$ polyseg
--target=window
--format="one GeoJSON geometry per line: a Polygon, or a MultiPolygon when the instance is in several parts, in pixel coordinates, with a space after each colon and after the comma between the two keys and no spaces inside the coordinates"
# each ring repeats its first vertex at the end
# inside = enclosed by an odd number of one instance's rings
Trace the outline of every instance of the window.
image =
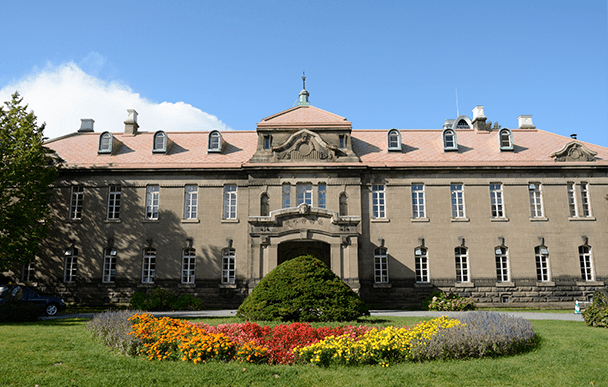
{"type": "Polygon", "coordinates": [[[84,192],[84,186],[72,186],[71,191],[70,210],[69,215],[69,219],[76,220],[80,220],[82,217],[83,198],[84,192]]]}
{"type": "Polygon", "coordinates": [[[237,209],[237,185],[226,185],[224,187],[223,210],[223,219],[236,219],[237,209]]]}
{"type": "Polygon", "coordinates": [[[502,184],[498,183],[490,184],[491,210],[491,214],[492,218],[500,218],[504,217],[503,198],[503,193],[502,184]]]}
{"type": "Polygon", "coordinates": [[[31,261],[24,265],[23,264],[21,279],[24,282],[30,282],[35,280],[35,261],[31,261]]]}
{"type": "Polygon", "coordinates": [[[263,140],[263,149],[268,150],[272,149],[271,148],[271,136],[269,135],[264,135],[263,140]]]}
{"type": "Polygon", "coordinates": [[[221,284],[235,284],[235,249],[224,249],[222,252],[222,273],[221,284]]]}
{"type": "Polygon", "coordinates": [[[310,206],[312,206],[313,198],[313,191],[312,184],[297,184],[296,189],[296,207],[303,203],[305,203],[310,206]]]}
{"type": "Polygon", "coordinates": [[[444,151],[451,151],[458,150],[456,135],[455,131],[451,129],[445,129],[443,132],[443,145],[444,151]]]}
{"type": "Polygon", "coordinates": [[[115,281],[116,269],[116,261],[117,251],[113,248],[104,248],[103,272],[103,277],[102,279],[103,283],[112,283],[115,281]]]}
{"type": "Polygon", "coordinates": [[[589,190],[588,183],[584,182],[580,182],[580,191],[582,204],[583,216],[586,217],[591,217],[591,211],[589,197],[589,190]]]}
{"type": "Polygon", "coordinates": [[[495,256],[497,279],[498,282],[509,282],[509,272],[508,263],[507,248],[503,246],[499,246],[495,248],[495,256]]]}
{"type": "Polygon", "coordinates": [[[339,135],[339,148],[342,149],[346,148],[346,135],[339,135]]]}
{"type": "Polygon", "coordinates": [[[536,267],[537,273],[537,277],[538,281],[545,282],[549,281],[550,277],[549,277],[548,254],[548,249],[544,246],[537,246],[535,249],[536,267]]]}
{"type": "Polygon", "coordinates": [[[150,220],[154,220],[158,219],[159,215],[159,186],[148,186],[146,189],[146,219],[150,220]]]}
{"type": "Polygon", "coordinates": [[[114,185],[109,187],[108,196],[107,215],[107,219],[111,220],[115,219],[119,219],[120,212],[121,196],[121,185],[114,185]]]}
{"type": "Polygon", "coordinates": [[[196,253],[194,248],[187,248],[182,250],[182,284],[194,284],[195,280],[195,257],[196,253]]]}
{"type": "Polygon", "coordinates": [[[198,199],[198,185],[185,185],[184,209],[184,219],[197,219],[198,199]]]}
{"type": "Polygon", "coordinates": [[[456,247],[455,250],[455,256],[456,278],[456,282],[469,282],[469,277],[468,254],[468,249],[464,247],[456,247]]]}
{"type": "Polygon", "coordinates": [[[583,281],[592,281],[594,280],[592,268],[591,257],[591,247],[584,245],[578,247],[579,253],[580,264],[581,272],[581,276],[583,281]]]}
{"type": "Polygon", "coordinates": [[[385,203],[385,186],[381,184],[379,185],[372,185],[372,198],[373,218],[386,218],[385,203]]]}
{"type": "Polygon", "coordinates": [[[416,247],[415,250],[415,268],[416,282],[421,283],[425,283],[429,282],[428,254],[428,249],[424,247],[416,247]]]}
{"type": "Polygon", "coordinates": [[[260,198],[260,216],[268,216],[269,214],[269,198],[267,194],[263,193],[260,198]]]}
{"type": "Polygon", "coordinates": [[[73,247],[65,250],[64,271],[64,282],[68,283],[69,282],[74,282],[76,279],[77,269],[78,249],[73,247]]]}
{"type": "Polygon", "coordinates": [[[570,217],[576,217],[578,216],[578,212],[575,187],[574,183],[569,182],[567,185],[568,202],[569,208],[569,213],[570,217]]]}
{"type": "Polygon", "coordinates": [[[282,208],[287,208],[291,207],[290,203],[291,191],[291,186],[288,184],[284,184],[282,187],[282,208]]]}
{"type": "Polygon", "coordinates": [[[425,201],[424,184],[412,184],[411,188],[412,200],[412,204],[413,218],[425,218],[425,201]]]}
{"type": "Polygon", "coordinates": [[[339,215],[342,216],[347,216],[348,214],[348,201],[347,196],[345,192],[342,192],[339,197],[339,215]]]}
{"type": "Polygon", "coordinates": [[[456,127],[456,129],[470,129],[470,127],[466,120],[462,119],[460,119],[457,124],[456,127]]]}
{"type": "Polygon", "coordinates": [[[112,154],[113,136],[110,132],[105,132],[100,135],[98,153],[103,154],[112,154]]]}
{"type": "Polygon", "coordinates": [[[396,130],[397,129],[392,129],[388,132],[387,136],[388,148],[389,151],[399,151],[402,149],[401,146],[401,136],[400,131],[396,130]]]}
{"type": "Polygon", "coordinates": [[[318,207],[323,209],[326,208],[326,184],[319,184],[318,187],[318,207]]]}
{"type": "Polygon", "coordinates": [[[209,136],[208,145],[208,153],[211,152],[221,152],[222,148],[222,137],[220,132],[216,130],[211,132],[210,132],[209,136]]]}
{"type": "Polygon", "coordinates": [[[166,152],[167,148],[167,136],[165,132],[163,131],[158,131],[154,134],[153,141],[153,153],[162,153],[166,152]]]}
{"type": "Polygon", "coordinates": [[[152,248],[146,248],[143,253],[142,276],[142,283],[154,283],[155,275],[156,254],[156,250],[152,248]]]}
{"type": "Polygon", "coordinates": [[[541,192],[541,187],[540,183],[529,183],[529,193],[531,213],[531,218],[540,218],[544,217],[541,192]]]}
{"type": "Polygon", "coordinates": [[[450,188],[451,190],[452,217],[453,218],[465,218],[464,190],[462,184],[451,184],[450,188]]]}
{"type": "Polygon", "coordinates": [[[512,132],[508,129],[505,128],[500,130],[499,135],[499,142],[500,150],[503,151],[513,150],[513,147],[512,132]]]}
{"type": "Polygon", "coordinates": [[[388,260],[387,249],[383,248],[377,248],[374,252],[374,283],[389,283],[388,274],[388,260]]]}

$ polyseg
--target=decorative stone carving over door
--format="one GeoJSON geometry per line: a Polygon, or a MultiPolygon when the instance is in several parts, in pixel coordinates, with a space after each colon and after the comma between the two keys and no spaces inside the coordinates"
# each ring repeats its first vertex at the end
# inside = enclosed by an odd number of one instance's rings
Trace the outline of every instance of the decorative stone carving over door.
{"type": "Polygon", "coordinates": [[[561,162],[580,161],[586,162],[591,161],[595,161],[595,156],[598,153],[588,149],[585,145],[580,143],[576,141],[571,141],[558,151],[551,154],[551,157],[555,157],[555,161],[561,162]]]}

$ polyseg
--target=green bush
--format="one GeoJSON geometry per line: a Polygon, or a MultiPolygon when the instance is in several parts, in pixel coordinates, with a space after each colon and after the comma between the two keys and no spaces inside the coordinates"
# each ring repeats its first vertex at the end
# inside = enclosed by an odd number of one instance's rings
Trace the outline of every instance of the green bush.
{"type": "Polygon", "coordinates": [[[423,310],[436,311],[461,311],[476,310],[477,308],[473,299],[460,296],[453,293],[444,293],[440,291],[434,291],[431,296],[423,301],[423,310]]]}
{"type": "Polygon", "coordinates": [[[369,311],[356,293],[319,260],[309,255],[306,255],[284,262],[265,276],[240,306],[237,315],[249,320],[266,321],[291,321],[304,322],[327,321],[351,321],[363,315],[368,315],[369,311]]]}
{"type": "Polygon", "coordinates": [[[188,294],[184,294],[177,297],[170,291],[160,288],[155,288],[148,295],[144,292],[135,292],[131,298],[130,303],[130,308],[139,310],[152,311],[185,310],[197,310],[201,309],[202,303],[200,299],[188,294]]]}
{"type": "Polygon", "coordinates": [[[0,304],[0,322],[30,322],[37,321],[41,313],[40,307],[37,305],[32,303],[21,301],[17,301],[15,302],[8,302],[0,304]]]}
{"type": "Polygon", "coordinates": [[[589,307],[585,309],[582,313],[586,325],[596,327],[601,327],[608,328],[608,298],[605,291],[595,291],[593,298],[593,304],[589,307]]]}

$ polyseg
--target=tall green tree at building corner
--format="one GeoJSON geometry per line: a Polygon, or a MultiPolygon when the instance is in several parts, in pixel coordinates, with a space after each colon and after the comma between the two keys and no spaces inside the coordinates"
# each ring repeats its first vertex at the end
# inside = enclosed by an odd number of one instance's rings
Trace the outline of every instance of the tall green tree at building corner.
{"type": "Polygon", "coordinates": [[[46,124],[37,125],[36,116],[27,110],[28,106],[22,104],[23,98],[16,92],[9,101],[0,106],[0,272],[20,264],[24,264],[34,259],[40,248],[40,244],[47,236],[49,231],[50,211],[49,202],[52,192],[50,188],[57,175],[57,169],[51,155],[52,151],[45,147],[43,131],[46,124]]]}

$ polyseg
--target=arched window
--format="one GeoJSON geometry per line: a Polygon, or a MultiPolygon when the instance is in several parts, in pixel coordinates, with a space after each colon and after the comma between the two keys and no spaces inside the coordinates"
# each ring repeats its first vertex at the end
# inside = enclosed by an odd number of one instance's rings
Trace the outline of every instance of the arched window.
{"type": "Polygon", "coordinates": [[[112,152],[113,139],[113,135],[109,132],[104,132],[100,135],[98,153],[103,154],[111,154],[112,152]]]}
{"type": "Polygon", "coordinates": [[[339,197],[339,215],[342,216],[347,216],[348,214],[348,200],[347,196],[345,192],[342,192],[339,197]]]}
{"type": "Polygon", "coordinates": [[[260,216],[268,216],[269,214],[269,198],[267,194],[263,193],[260,198],[260,216]]]}
{"type": "Polygon", "coordinates": [[[445,129],[443,132],[443,145],[444,151],[457,151],[458,149],[456,133],[454,130],[450,129],[445,129]]]}
{"type": "Polygon", "coordinates": [[[466,120],[462,119],[461,119],[457,122],[456,127],[456,129],[470,129],[470,127],[466,120]]]}
{"type": "Polygon", "coordinates": [[[508,129],[504,128],[499,131],[499,142],[500,150],[503,151],[508,151],[513,150],[513,145],[512,132],[508,129]]]}
{"type": "Polygon", "coordinates": [[[222,148],[222,136],[220,132],[216,130],[215,130],[211,132],[210,132],[209,136],[208,147],[208,153],[211,152],[221,152],[222,148]]]}
{"type": "Polygon", "coordinates": [[[399,131],[395,129],[390,129],[387,135],[387,149],[390,151],[401,151],[401,136],[400,131],[399,131]]]}
{"type": "Polygon", "coordinates": [[[165,153],[167,149],[167,136],[165,132],[161,130],[157,131],[154,135],[153,142],[153,152],[156,153],[165,153]]]}

